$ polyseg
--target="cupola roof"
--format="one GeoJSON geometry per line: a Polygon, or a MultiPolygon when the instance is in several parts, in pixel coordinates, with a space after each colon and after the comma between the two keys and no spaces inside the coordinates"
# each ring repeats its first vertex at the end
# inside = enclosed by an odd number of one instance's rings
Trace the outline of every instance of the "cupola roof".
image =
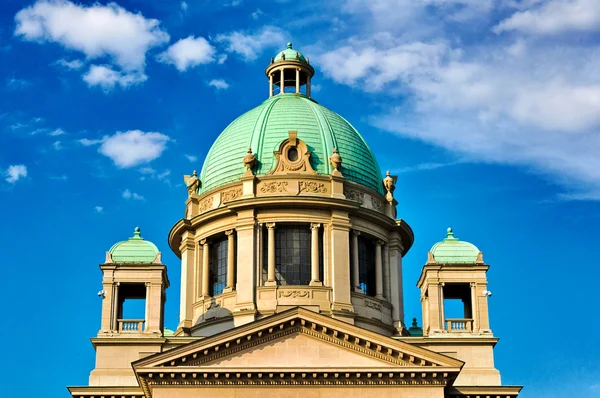
{"type": "Polygon", "coordinates": [[[288,41],[286,49],[278,53],[274,58],[274,62],[296,60],[296,61],[307,62],[307,59],[301,53],[296,50],[292,49],[292,43],[288,41]]]}
{"type": "Polygon", "coordinates": [[[449,264],[473,264],[481,262],[480,251],[476,246],[471,243],[465,241],[461,241],[457,238],[454,237],[452,228],[447,228],[447,236],[444,240],[433,245],[430,251],[434,258],[436,263],[449,264]]]}
{"type": "Polygon", "coordinates": [[[140,232],[140,227],[135,227],[133,236],[127,240],[118,242],[112,246],[109,252],[113,263],[145,263],[143,264],[153,263],[156,259],[159,250],[155,244],[142,238],[140,232]]]}

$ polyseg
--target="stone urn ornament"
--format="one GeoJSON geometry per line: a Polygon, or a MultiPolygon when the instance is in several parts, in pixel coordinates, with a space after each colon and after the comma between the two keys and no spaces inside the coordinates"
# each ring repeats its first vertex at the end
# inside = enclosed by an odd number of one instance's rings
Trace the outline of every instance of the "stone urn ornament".
{"type": "Polygon", "coordinates": [[[331,155],[329,159],[332,166],[335,170],[339,172],[339,168],[340,168],[342,163],[342,159],[338,152],[337,148],[333,148],[333,154],[331,155]]]}
{"type": "Polygon", "coordinates": [[[251,148],[248,148],[247,154],[244,156],[243,161],[246,168],[247,169],[245,174],[253,174],[251,169],[256,165],[256,161],[257,161],[256,157],[253,155],[252,150],[251,148]]]}

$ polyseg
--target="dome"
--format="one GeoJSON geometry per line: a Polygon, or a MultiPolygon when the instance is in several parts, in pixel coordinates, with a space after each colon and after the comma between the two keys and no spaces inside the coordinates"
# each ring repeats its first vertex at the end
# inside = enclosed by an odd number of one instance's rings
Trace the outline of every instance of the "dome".
{"type": "Polygon", "coordinates": [[[112,246],[109,252],[114,263],[153,263],[155,260],[159,251],[156,245],[149,241],[143,239],[140,235],[140,228],[136,227],[134,231],[134,236],[125,241],[122,241],[117,243],[112,246]]]}
{"type": "Polygon", "coordinates": [[[474,245],[465,241],[461,241],[457,238],[454,237],[452,228],[447,228],[447,237],[442,241],[435,244],[430,250],[434,258],[436,263],[449,264],[473,264],[481,262],[479,256],[481,251],[474,245]]]}
{"type": "Polygon", "coordinates": [[[282,61],[285,60],[295,60],[305,62],[307,62],[305,57],[299,52],[296,50],[292,49],[292,43],[290,42],[291,43],[287,43],[287,48],[284,50],[278,53],[274,58],[274,62],[282,61]]]}
{"type": "Polygon", "coordinates": [[[342,158],[341,172],[345,178],[383,194],[381,171],[374,155],[363,138],[353,126],[338,114],[324,107],[305,95],[285,93],[271,97],[255,108],[245,113],[232,122],[220,135],[213,144],[205,160],[201,175],[201,193],[221,185],[238,180],[243,175],[245,168],[242,160],[250,147],[258,161],[254,169],[256,175],[266,175],[275,165],[274,151],[278,149],[281,142],[288,138],[288,131],[297,131],[298,139],[304,141],[312,152],[310,160],[312,168],[320,174],[329,174],[334,170],[328,160],[336,147],[342,158]]]}

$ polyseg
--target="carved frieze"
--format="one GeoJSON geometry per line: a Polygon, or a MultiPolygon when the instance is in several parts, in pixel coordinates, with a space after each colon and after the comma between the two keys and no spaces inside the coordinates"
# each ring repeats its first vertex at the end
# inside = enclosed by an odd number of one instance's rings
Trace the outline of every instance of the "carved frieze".
{"type": "Polygon", "coordinates": [[[310,296],[310,292],[307,290],[280,290],[279,293],[279,297],[282,298],[306,298],[310,296]]]}
{"type": "Polygon", "coordinates": [[[373,209],[380,212],[383,212],[383,202],[378,199],[374,198],[372,198],[371,201],[372,201],[373,209]]]}
{"type": "Polygon", "coordinates": [[[344,195],[346,199],[356,201],[360,203],[363,203],[363,199],[364,193],[360,191],[351,189],[344,189],[344,195]]]}
{"type": "Polygon", "coordinates": [[[212,208],[214,199],[213,196],[209,196],[211,197],[206,198],[200,202],[199,207],[199,212],[202,213],[212,208]]]}
{"type": "Polygon", "coordinates": [[[237,198],[241,197],[242,193],[242,189],[241,187],[239,188],[235,188],[227,190],[222,192],[222,202],[225,202],[237,199],[237,198]]]}
{"type": "Polygon", "coordinates": [[[287,192],[288,190],[288,182],[284,181],[273,181],[269,182],[265,182],[261,185],[260,189],[261,193],[280,193],[287,192]]]}
{"type": "Polygon", "coordinates": [[[310,193],[327,194],[328,192],[327,186],[323,183],[312,181],[300,181],[299,184],[299,191],[300,193],[305,192],[310,193]]]}
{"type": "Polygon", "coordinates": [[[366,307],[374,309],[380,311],[382,310],[382,305],[379,303],[373,301],[367,300],[364,301],[366,307]]]}

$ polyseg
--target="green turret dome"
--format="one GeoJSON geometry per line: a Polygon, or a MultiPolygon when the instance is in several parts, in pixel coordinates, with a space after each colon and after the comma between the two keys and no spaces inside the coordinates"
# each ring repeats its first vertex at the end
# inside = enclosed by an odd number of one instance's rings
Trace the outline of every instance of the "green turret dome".
{"type": "Polygon", "coordinates": [[[307,62],[305,57],[299,52],[298,51],[293,49],[291,44],[293,43],[289,42],[286,49],[278,53],[274,58],[274,62],[276,62],[286,60],[295,60],[305,62],[307,62]]]}
{"type": "Polygon", "coordinates": [[[117,243],[112,246],[109,252],[114,263],[153,263],[155,260],[159,251],[156,245],[149,241],[143,239],[140,234],[140,228],[136,227],[134,231],[134,236],[125,241],[122,241],[117,243]]]}
{"type": "Polygon", "coordinates": [[[289,137],[288,131],[297,131],[298,139],[304,141],[311,152],[311,167],[320,174],[329,174],[334,170],[328,160],[336,147],[342,159],[341,173],[349,180],[360,184],[383,194],[381,171],[374,155],[362,137],[354,127],[341,116],[302,94],[283,93],[269,98],[257,107],[245,113],[232,122],[220,135],[213,144],[205,160],[201,175],[201,193],[221,185],[238,180],[243,175],[245,168],[242,160],[250,147],[258,161],[254,169],[256,175],[266,175],[275,165],[274,151],[278,149],[280,143],[289,137]]]}
{"type": "Polygon", "coordinates": [[[436,263],[449,264],[474,264],[479,262],[480,250],[474,245],[465,241],[461,241],[457,238],[454,237],[452,228],[447,228],[447,236],[444,240],[433,245],[430,251],[434,258],[436,263]]]}

